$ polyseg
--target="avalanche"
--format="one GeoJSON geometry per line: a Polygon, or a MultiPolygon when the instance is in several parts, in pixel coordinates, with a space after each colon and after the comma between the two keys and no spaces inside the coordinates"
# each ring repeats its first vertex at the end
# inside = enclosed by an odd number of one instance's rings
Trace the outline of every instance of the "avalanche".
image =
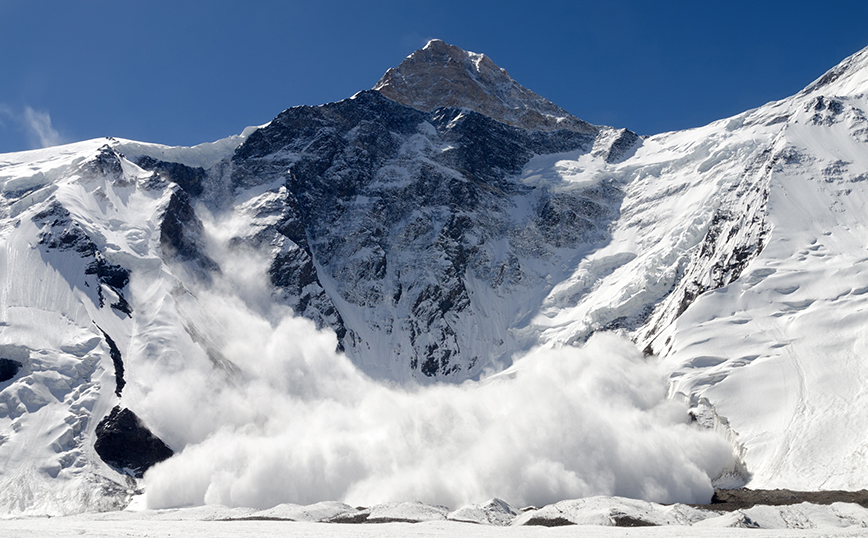
{"type": "MultiPolygon", "coordinates": [[[[697,129],[639,138],[628,130],[590,126],[518,84],[488,58],[433,40],[368,90],[339,103],[289,109],[266,125],[214,143],[184,149],[107,138],[0,157],[0,355],[5,379],[0,382],[0,506],[6,514],[67,514],[145,504],[153,508],[208,504],[266,509],[281,504],[338,501],[367,506],[417,500],[478,514],[485,499],[503,497],[512,522],[521,504],[551,505],[540,513],[577,510],[574,523],[596,518],[597,501],[556,502],[605,494],[659,502],[708,502],[714,486],[856,489],[865,487],[867,354],[868,245],[864,213],[868,196],[868,48],[847,59],[799,94],[697,129]],[[133,470],[105,464],[94,449],[99,424],[116,406],[130,410],[176,454],[136,479],[133,470]],[[411,82],[433,73],[444,88],[426,92],[411,82]]],[[[603,501],[606,510],[635,510],[670,525],[668,517],[637,501],[603,501]]],[[[749,517],[779,521],[759,509],[749,517]]]]}

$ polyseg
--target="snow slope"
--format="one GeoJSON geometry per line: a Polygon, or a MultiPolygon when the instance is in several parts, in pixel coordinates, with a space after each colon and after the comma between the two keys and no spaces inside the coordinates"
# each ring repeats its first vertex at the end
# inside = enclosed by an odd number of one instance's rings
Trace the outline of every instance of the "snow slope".
{"type": "Polygon", "coordinates": [[[110,334],[125,348],[133,330],[123,295],[130,295],[121,268],[114,278],[103,269],[119,268],[115,263],[146,272],[152,265],[153,244],[159,237],[156,214],[167,202],[168,191],[139,188],[149,175],[127,162],[114,161],[122,173],[100,169],[105,140],[95,140],[62,147],[0,157],[0,176],[4,177],[3,227],[0,233],[0,281],[2,285],[0,348],[4,357],[19,362],[21,369],[15,377],[0,383],[0,458],[4,463],[0,477],[0,504],[7,510],[35,509],[52,513],[123,506],[129,485],[97,457],[91,443],[80,442],[91,438],[98,421],[114,404],[116,385],[115,370],[105,334],[110,334]]]}
{"type": "Polygon", "coordinates": [[[233,149],[246,135],[192,148],[175,148],[111,139],[97,139],[64,146],[0,156],[0,350],[0,357],[19,366],[13,378],[0,381],[0,505],[3,511],[52,514],[122,508],[137,490],[136,481],[123,470],[107,466],[94,450],[96,425],[116,405],[133,405],[146,424],[157,422],[137,400],[164,375],[170,375],[173,357],[188,368],[193,365],[185,346],[195,346],[172,300],[183,289],[166,264],[173,258],[166,249],[179,242],[165,235],[167,215],[180,204],[179,186],[137,166],[121,154],[168,154],[198,163],[233,149]],[[113,346],[119,350],[118,360],[112,356],[113,346]]]}
{"type": "MultiPolygon", "coordinates": [[[[554,288],[534,326],[550,345],[579,341],[592,331],[620,326],[633,334],[640,347],[657,354],[670,379],[671,393],[692,402],[698,415],[726,431],[743,453],[754,487],[804,489],[860,489],[868,482],[863,465],[867,447],[864,385],[868,366],[866,303],[868,299],[868,237],[865,214],[868,203],[868,66],[864,49],[795,96],[698,129],[646,138],[633,157],[602,170],[591,170],[554,182],[563,188],[604,174],[626,185],[626,195],[609,244],[583,260],[574,274],[554,288]]],[[[581,168],[581,160],[561,162],[561,168],[581,168]]]]}
{"type": "Polygon", "coordinates": [[[768,224],[772,230],[764,251],[748,266],[743,278],[698,300],[673,327],[665,365],[673,371],[673,391],[707,398],[728,421],[746,450],[745,457],[756,487],[785,487],[797,489],[859,489],[865,487],[864,461],[867,448],[864,384],[868,370],[868,231],[864,214],[868,203],[868,123],[865,118],[868,102],[863,95],[828,93],[840,88],[822,87],[781,106],[791,115],[773,150],[780,158],[769,172],[768,224]]]}

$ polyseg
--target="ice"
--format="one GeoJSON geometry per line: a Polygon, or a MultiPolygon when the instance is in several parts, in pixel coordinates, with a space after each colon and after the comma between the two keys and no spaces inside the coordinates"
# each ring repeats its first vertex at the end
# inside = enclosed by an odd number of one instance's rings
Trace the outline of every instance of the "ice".
{"type": "Polygon", "coordinates": [[[261,126],[250,126],[244,129],[241,134],[235,135],[212,142],[199,144],[191,147],[179,146],[168,146],[151,143],[146,143],[123,139],[115,139],[117,149],[131,159],[141,156],[147,156],[159,160],[184,164],[191,167],[209,168],[233,154],[236,149],[256,130],[266,125],[261,126]]]}
{"type": "Polygon", "coordinates": [[[580,189],[590,187],[611,176],[611,172],[607,168],[606,163],[592,154],[580,150],[571,152],[536,156],[524,167],[521,176],[521,181],[526,184],[539,187],[544,186],[556,190],[580,189]]]}

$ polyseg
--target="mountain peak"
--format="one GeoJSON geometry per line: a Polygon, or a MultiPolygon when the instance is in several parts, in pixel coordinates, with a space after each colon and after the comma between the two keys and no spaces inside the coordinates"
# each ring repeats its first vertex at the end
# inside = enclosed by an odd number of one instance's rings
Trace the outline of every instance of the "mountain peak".
{"type": "Polygon", "coordinates": [[[438,39],[432,39],[423,48],[411,53],[397,68],[390,68],[373,88],[385,96],[402,104],[424,111],[430,111],[442,107],[468,108],[506,124],[527,129],[549,131],[561,129],[591,133],[596,132],[597,128],[573,116],[558,106],[519,84],[503,69],[498,66],[486,55],[467,51],[438,39]]]}

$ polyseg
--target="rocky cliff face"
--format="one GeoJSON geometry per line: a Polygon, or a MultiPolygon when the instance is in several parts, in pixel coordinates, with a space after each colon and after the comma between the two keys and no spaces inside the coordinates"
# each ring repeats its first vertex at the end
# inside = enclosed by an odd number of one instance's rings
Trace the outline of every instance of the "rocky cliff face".
{"type": "Polygon", "coordinates": [[[390,379],[463,380],[510,364],[510,354],[530,343],[521,329],[560,275],[580,253],[606,238],[609,224],[616,218],[623,193],[612,181],[595,181],[585,187],[557,188],[521,179],[524,167],[537,155],[586,155],[590,162],[615,163],[630,155],[642,142],[633,132],[589,125],[515,82],[488,58],[433,40],[386,74],[373,91],[363,91],[352,98],[323,106],[290,108],[247,139],[230,160],[211,170],[209,203],[235,211],[251,224],[232,243],[270,251],[269,277],[283,302],[300,314],[336,331],[340,346],[369,374],[390,379]]]}
{"type": "Polygon", "coordinates": [[[94,444],[95,450],[104,461],[123,474],[128,474],[133,477],[141,479],[145,471],[155,464],[167,459],[173,455],[173,451],[147,429],[132,411],[116,406],[97,426],[95,432],[96,440],[94,444]]]}
{"type": "Polygon", "coordinates": [[[531,186],[519,180],[523,168],[534,155],[567,152],[590,153],[597,134],[570,130],[544,131],[517,128],[465,109],[441,108],[429,113],[401,105],[372,90],[335,104],[289,109],[249,138],[232,157],[231,186],[236,193],[265,184],[273,188],[246,203],[245,210],[259,223],[254,232],[236,240],[255,246],[269,245],[274,252],[269,275],[284,299],[300,313],[336,330],[343,348],[370,373],[380,377],[462,380],[476,375],[515,348],[509,332],[546,285],[546,279],[578,246],[603,240],[608,224],[616,217],[620,191],[607,183],[564,193],[531,186]]]}
{"type": "MultiPolygon", "coordinates": [[[[386,74],[374,89],[337,103],[289,109],[249,136],[230,159],[212,168],[202,184],[195,172],[143,157],[138,163],[161,174],[181,177],[181,190],[221,211],[228,209],[248,224],[231,242],[238,248],[253,248],[270,256],[268,275],[282,302],[320,326],[333,328],[344,350],[368,373],[379,378],[458,381],[478,376],[483,370],[507,367],[512,353],[531,344],[523,329],[551,287],[580,254],[606,238],[608,227],[617,217],[623,190],[610,180],[595,181],[584,187],[561,188],[522,179],[523,169],[535,156],[562,154],[604,164],[622,161],[642,143],[632,131],[591,126],[515,82],[488,58],[433,40],[386,74]]],[[[172,231],[165,252],[190,253],[179,218],[167,218],[162,229],[172,231]]]]}

